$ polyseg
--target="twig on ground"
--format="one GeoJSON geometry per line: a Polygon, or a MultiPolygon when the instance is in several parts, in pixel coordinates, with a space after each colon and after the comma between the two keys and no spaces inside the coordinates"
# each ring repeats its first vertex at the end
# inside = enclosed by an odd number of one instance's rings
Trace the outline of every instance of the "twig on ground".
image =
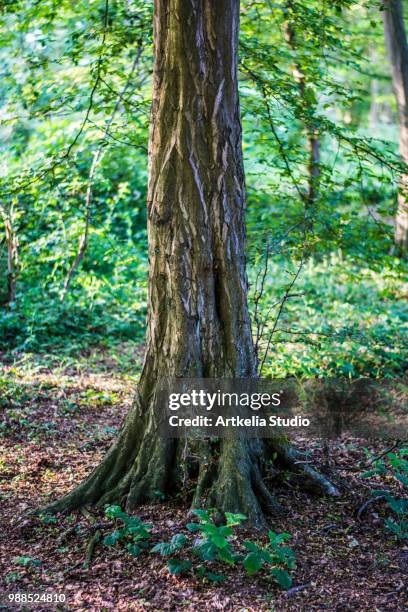
{"type": "Polygon", "coordinates": [[[371,458],[370,460],[365,463],[365,467],[372,465],[375,461],[379,460],[390,452],[400,447],[401,445],[402,444],[406,442],[406,440],[397,440],[394,445],[384,451],[378,455],[371,458]]]}
{"type": "Polygon", "coordinates": [[[378,501],[382,501],[387,497],[384,495],[380,495],[375,497],[371,498],[361,505],[357,512],[357,517],[360,521],[362,515],[369,506],[378,501]]]}
{"type": "Polygon", "coordinates": [[[306,589],[310,586],[310,583],[306,583],[308,584],[299,585],[291,588],[286,591],[285,596],[288,598],[292,596],[293,595],[297,594],[297,593],[306,589]]]}
{"type": "Polygon", "coordinates": [[[99,541],[101,537],[101,531],[97,530],[91,537],[88,542],[86,550],[86,557],[84,562],[83,565],[84,568],[89,568],[89,567],[91,563],[96,545],[99,541]]]}

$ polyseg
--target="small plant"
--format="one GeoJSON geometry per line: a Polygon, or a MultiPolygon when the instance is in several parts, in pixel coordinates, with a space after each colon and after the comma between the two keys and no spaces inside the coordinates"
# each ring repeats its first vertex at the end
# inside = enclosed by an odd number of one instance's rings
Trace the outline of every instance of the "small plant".
{"type": "MultiPolygon", "coordinates": [[[[191,533],[200,533],[200,538],[195,541],[191,548],[191,553],[203,562],[194,568],[191,561],[172,559],[167,563],[170,573],[179,573],[193,569],[196,576],[216,582],[224,580],[225,576],[208,571],[207,565],[210,561],[232,565],[242,563],[248,575],[252,576],[257,573],[264,567],[268,567],[272,576],[281,587],[286,589],[290,588],[292,581],[288,571],[296,567],[294,550],[283,544],[291,537],[288,533],[279,534],[269,531],[269,542],[265,547],[246,539],[241,546],[247,550],[247,555],[237,552],[239,541],[234,533],[234,527],[238,526],[247,518],[241,514],[225,513],[226,525],[217,526],[211,519],[216,510],[208,511],[198,509],[191,512],[199,518],[199,523],[188,523],[187,528],[191,533]]],[[[177,552],[187,544],[187,538],[181,534],[177,534],[168,544],[162,543],[155,546],[152,551],[167,555],[177,552]]]]}
{"type": "Polygon", "coordinates": [[[200,523],[189,523],[186,528],[193,532],[200,532],[203,538],[198,540],[193,547],[193,553],[199,557],[202,561],[220,561],[232,565],[241,560],[241,556],[234,553],[230,539],[233,534],[233,527],[238,526],[246,517],[241,514],[236,514],[226,513],[226,525],[216,526],[212,520],[210,513],[204,510],[194,510],[191,512],[199,518],[200,523]]]}
{"type": "Polygon", "coordinates": [[[103,543],[108,546],[113,546],[120,542],[126,543],[126,547],[130,554],[136,557],[148,546],[147,540],[151,537],[150,532],[151,525],[143,523],[139,517],[135,516],[130,516],[121,510],[120,506],[113,505],[105,507],[105,516],[123,526],[116,529],[104,538],[103,543]]]}
{"type": "Polygon", "coordinates": [[[155,545],[151,550],[151,552],[156,552],[164,556],[171,555],[180,550],[185,545],[187,541],[187,537],[183,534],[175,534],[169,543],[161,542],[155,545]]]}
{"type": "Polygon", "coordinates": [[[389,491],[380,489],[372,491],[375,496],[382,496],[385,500],[389,508],[393,512],[393,517],[385,519],[385,526],[394,535],[397,540],[408,540],[408,461],[406,458],[408,455],[408,448],[404,448],[396,452],[389,452],[382,458],[375,461],[372,468],[361,476],[366,478],[376,476],[391,477],[399,482],[403,493],[402,497],[397,497],[389,491]]]}
{"type": "MultiPolygon", "coordinates": [[[[222,582],[226,577],[209,569],[208,564],[212,563],[230,565],[242,564],[250,577],[264,568],[268,569],[269,573],[282,588],[289,589],[292,583],[289,571],[296,567],[294,550],[284,544],[290,537],[288,533],[278,534],[269,530],[269,542],[264,546],[249,540],[240,542],[234,530],[247,518],[243,514],[225,513],[225,525],[216,525],[213,518],[217,513],[216,509],[208,510],[196,509],[192,512],[200,521],[188,523],[187,528],[191,534],[197,534],[194,538],[182,533],[175,534],[169,542],[159,542],[150,549],[150,553],[168,557],[167,564],[168,571],[175,576],[191,571],[198,577],[214,582],[222,582]],[[181,551],[185,552],[186,556],[198,559],[198,564],[189,558],[180,558],[181,551]]],[[[120,526],[104,538],[103,543],[109,546],[115,545],[120,542],[125,543],[128,550],[132,555],[137,556],[148,547],[150,536],[150,525],[143,524],[139,517],[130,517],[117,506],[108,506],[105,511],[106,517],[120,523],[120,526]]]]}
{"type": "Polygon", "coordinates": [[[36,559],[29,556],[18,556],[13,559],[14,563],[26,567],[33,566],[33,567],[41,565],[41,561],[36,559]]]}
{"type": "Polygon", "coordinates": [[[56,516],[46,513],[40,513],[39,516],[39,518],[43,524],[47,525],[52,524],[56,524],[58,523],[58,519],[56,516]]]}
{"type": "Polygon", "coordinates": [[[278,534],[272,531],[268,531],[269,543],[265,546],[261,546],[249,540],[244,541],[244,545],[248,553],[244,558],[243,563],[248,575],[253,575],[259,571],[264,565],[270,569],[270,573],[281,587],[285,589],[291,588],[292,580],[287,570],[295,569],[296,564],[294,551],[289,547],[283,544],[291,538],[290,534],[286,533],[278,534]]]}

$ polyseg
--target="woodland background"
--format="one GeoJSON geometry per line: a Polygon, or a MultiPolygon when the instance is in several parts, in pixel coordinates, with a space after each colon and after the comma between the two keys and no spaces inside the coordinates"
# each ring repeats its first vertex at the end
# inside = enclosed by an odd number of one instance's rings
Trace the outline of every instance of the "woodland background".
{"type": "MultiPolygon", "coordinates": [[[[130,403],[143,356],[147,291],[147,252],[146,219],[147,150],[152,68],[152,2],[139,0],[5,1],[0,8],[0,354],[0,431],[5,521],[36,503],[38,496],[67,490],[102,454],[130,403]]],[[[241,2],[240,89],[247,193],[248,276],[255,339],[263,376],[404,378],[408,367],[408,262],[394,246],[394,222],[400,178],[406,168],[399,156],[399,124],[379,1],[246,1],[241,2]]],[[[354,474],[341,517],[344,552],[328,554],[331,545],[321,536],[316,550],[307,547],[308,532],[328,534],[324,502],[313,509],[300,493],[285,527],[306,550],[299,583],[312,584],[320,576],[304,610],[325,602],[336,606],[342,592],[364,610],[376,605],[398,610],[401,575],[407,568],[406,535],[390,534],[382,527],[388,511],[374,515],[357,535],[354,513],[371,494],[354,474]],[[349,580],[346,555],[355,555],[371,566],[349,580]],[[375,591],[385,571],[386,595],[375,591]],[[331,591],[332,571],[340,577],[331,591]]],[[[91,578],[76,572],[75,563],[83,558],[83,540],[66,549],[60,540],[63,524],[42,522],[28,535],[17,530],[12,540],[13,555],[4,549],[5,585],[71,585],[78,598],[89,596],[88,606],[126,609],[134,595],[141,606],[201,605],[200,590],[219,608],[244,604],[255,610],[268,605],[269,585],[247,585],[241,576],[228,602],[215,584],[210,594],[187,582],[177,586],[162,574],[156,586],[138,565],[140,595],[123,567],[119,550],[100,560],[91,578]],[[105,587],[107,566],[119,575],[105,587]],[[42,557],[48,557],[39,564],[14,560],[42,557]]],[[[333,451],[346,471],[362,468],[382,450],[348,441],[333,451]]],[[[404,482],[393,477],[408,472],[404,448],[395,469],[372,474],[374,490],[382,476],[400,496],[404,482]]],[[[157,522],[171,533],[174,509],[153,510],[157,522]]]]}

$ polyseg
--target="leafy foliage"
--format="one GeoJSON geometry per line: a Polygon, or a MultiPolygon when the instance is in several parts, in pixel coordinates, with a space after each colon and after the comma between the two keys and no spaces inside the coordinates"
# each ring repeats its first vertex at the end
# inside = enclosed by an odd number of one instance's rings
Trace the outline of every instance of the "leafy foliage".
{"type": "Polygon", "coordinates": [[[139,556],[142,551],[148,547],[148,541],[151,537],[150,532],[151,525],[143,523],[139,517],[135,516],[130,516],[121,510],[119,505],[106,506],[105,513],[106,517],[120,523],[124,526],[115,530],[103,538],[103,543],[107,546],[114,546],[118,543],[126,543],[126,547],[130,554],[136,557],[139,556]]]}
{"type": "Polygon", "coordinates": [[[29,556],[19,556],[14,558],[14,563],[25,567],[30,566],[39,566],[41,565],[41,561],[37,559],[33,558],[29,556]]]}
{"type": "Polygon", "coordinates": [[[397,540],[408,540],[408,458],[408,448],[403,448],[396,452],[390,452],[386,454],[384,458],[378,459],[373,463],[373,468],[363,474],[362,477],[369,478],[375,476],[379,476],[388,479],[396,480],[400,485],[402,495],[398,497],[393,493],[388,490],[378,489],[374,490],[374,495],[384,497],[388,507],[392,513],[392,517],[386,518],[385,523],[386,528],[392,533],[397,540]]]}
{"type": "Polygon", "coordinates": [[[277,534],[271,530],[268,533],[269,542],[267,546],[261,546],[249,540],[244,541],[244,545],[248,552],[244,559],[243,563],[248,575],[252,575],[256,573],[265,565],[270,568],[270,572],[277,582],[282,588],[287,589],[291,587],[292,583],[291,577],[287,570],[295,569],[296,565],[294,552],[289,546],[284,546],[284,542],[290,539],[290,533],[277,534]]]}
{"type": "MultiPolygon", "coordinates": [[[[256,294],[256,278],[269,251],[267,279],[259,306],[263,332],[260,354],[267,353],[263,373],[268,376],[337,375],[399,376],[406,366],[407,355],[401,340],[407,324],[405,264],[389,254],[393,238],[392,220],[401,165],[397,155],[398,139],[394,98],[386,62],[380,13],[374,2],[339,0],[322,10],[318,1],[241,2],[240,79],[245,163],[247,180],[249,275],[256,294]],[[319,182],[310,200],[308,133],[319,135],[319,182]],[[283,295],[301,262],[303,266],[289,299],[285,303],[277,328],[273,329],[283,295]],[[380,90],[376,98],[371,90],[374,80],[380,90]]],[[[0,88],[0,199],[11,221],[18,248],[16,301],[7,304],[7,243],[0,237],[0,351],[77,353],[93,345],[113,346],[122,341],[143,341],[146,314],[147,248],[145,203],[147,175],[147,149],[152,61],[152,1],[68,2],[17,0],[2,6],[0,20],[3,36],[0,52],[3,76],[0,88]],[[85,235],[86,248],[65,295],[64,287],[85,235]]],[[[0,218],[0,234],[6,231],[0,218]]]]}
{"type": "MultiPolygon", "coordinates": [[[[278,534],[270,530],[268,536],[269,540],[266,546],[247,540],[240,542],[235,530],[246,518],[243,514],[225,513],[225,525],[215,525],[214,518],[218,514],[216,510],[193,509],[192,513],[199,518],[199,522],[188,523],[186,527],[191,534],[200,534],[199,538],[180,533],[174,534],[169,542],[159,542],[150,548],[150,553],[168,557],[167,564],[168,571],[174,575],[193,571],[197,577],[213,582],[223,582],[226,578],[223,574],[215,573],[211,568],[223,565],[231,566],[242,564],[248,576],[252,576],[260,571],[264,567],[268,568],[270,574],[281,588],[289,589],[292,583],[289,571],[296,569],[295,554],[290,547],[283,544],[291,537],[288,533],[278,534]],[[180,558],[181,551],[191,558],[180,558]],[[240,549],[247,550],[245,555],[240,549]]],[[[118,544],[126,544],[127,551],[134,556],[138,556],[148,548],[148,541],[152,536],[150,531],[151,525],[146,525],[136,516],[129,516],[118,506],[106,506],[105,516],[123,525],[104,537],[103,542],[104,546],[114,546],[118,544]]]]}

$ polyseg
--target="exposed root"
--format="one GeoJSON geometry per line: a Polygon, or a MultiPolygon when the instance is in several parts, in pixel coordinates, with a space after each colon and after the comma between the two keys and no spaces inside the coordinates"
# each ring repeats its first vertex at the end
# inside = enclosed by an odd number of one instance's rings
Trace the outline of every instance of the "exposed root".
{"type": "Polygon", "coordinates": [[[362,516],[369,506],[380,501],[382,501],[386,499],[386,495],[379,495],[377,496],[369,499],[364,503],[361,505],[357,512],[357,517],[360,521],[362,516]]]}
{"type": "Polygon", "coordinates": [[[264,529],[267,525],[266,515],[278,514],[282,508],[264,481],[265,465],[268,457],[275,456],[274,467],[268,466],[268,470],[278,474],[278,468],[283,467],[290,470],[301,485],[323,494],[336,496],[340,493],[327,478],[302,461],[303,455],[282,441],[239,438],[215,441],[190,442],[187,448],[184,440],[163,439],[158,436],[151,412],[142,416],[136,406],[129,414],[118,437],[99,466],[78,487],[62,498],[52,503],[43,510],[50,513],[70,511],[88,505],[102,506],[108,503],[117,503],[130,512],[143,503],[158,500],[162,494],[171,494],[184,482],[187,471],[186,465],[182,465],[181,457],[187,462],[187,449],[198,460],[198,473],[191,508],[214,507],[223,512],[244,513],[252,525],[264,529]]]}
{"type": "Polygon", "coordinates": [[[304,458],[303,454],[287,444],[280,443],[275,450],[278,456],[278,460],[283,463],[284,466],[292,471],[297,476],[299,484],[304,487],[310,489],[319,494],[327,495],[336,497],[340,496],[340,492],[326,477],[306,463],[302,462],[304,458]]]}

